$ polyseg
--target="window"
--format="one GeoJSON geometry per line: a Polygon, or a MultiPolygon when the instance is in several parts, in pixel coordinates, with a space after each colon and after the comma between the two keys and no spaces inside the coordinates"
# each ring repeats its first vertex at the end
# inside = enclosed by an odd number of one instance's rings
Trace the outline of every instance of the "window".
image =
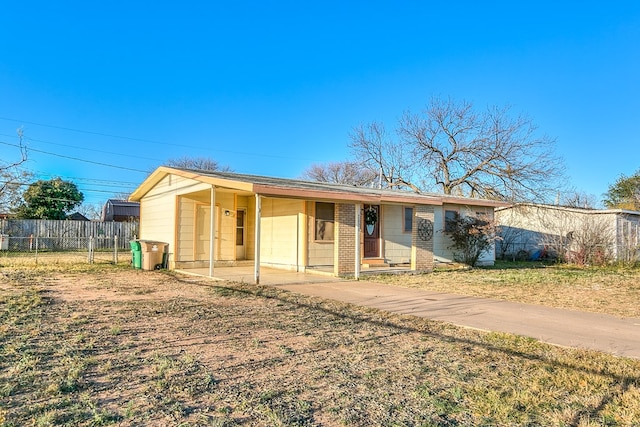
{"type": "Polygon", "coordinates": [[[403,231],[406,233],[410,233],[412,232],[413,214],[413,208],[411,207],[404,207],[403,226],[403,231]]]}
{"type": "Polygon", "coordinates": [[[245,217],[245,210],[238,210],[236,214],[236,246],[244,246],[244,239],[245,217]]]}
{"type": "Polygon", "coordinates": [[[456,220],[458,216],[458,212],[454,210],[445,210],[444,215],[445,222],[445,226],[444,228],[445,232],[449,232],[453,231],[453,226],[452,228],[451,222],[456,220]]]}
{"type": "Polygon", "coordinates": [[[332,203],[316,202],[315,207],[315,240],[320,241],[334,241],[334,215],[335,205],[332,203]]]}

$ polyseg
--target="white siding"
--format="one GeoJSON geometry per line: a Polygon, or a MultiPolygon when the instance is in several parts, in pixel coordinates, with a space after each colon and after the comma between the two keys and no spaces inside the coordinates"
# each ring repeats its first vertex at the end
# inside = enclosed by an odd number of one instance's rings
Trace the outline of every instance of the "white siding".
{"type": "Polygon", "coordinates": [[[279,199],[264,198],[262,202],[260,259],[262,264],[282,266],[296,269],[300,261],[298,254],[301,246],[301,225],[300,221],[304,213],[304,202],[299,200],[279,199]]]}
{"type": "Polygon", "coordinates": [[[385,261],[392,264],[411,263],[411,251],[412,237],[411,233],[407,233],[403,232],[403,223],[404,207],[399,205],[383,205],[382,225],[384,254],[385,261]]]}
{"type": "MultiPolygon", "coordinates": [[[[209,190],[210,186],[194,180],[169,175],[164,178],[147,193],[140,201],[141,210],[140,227],[140,239],[159,241],[169,243],[169,252],[172,254],[169,259],[171,264],[175,262],[176,255],[182,257],[180,251],[176,251],[176,234],[175,225],[177,221],[176,214],[178,210],[177,203],[178,196],[197,191],[209,190]]],[[[187,227],[188,225],[182,223],[179,230],[183,231],[182,226],[187,227]]]]}
{"type": "Polygon", "coordinates": [[[236,255],[235,246],[236,216],[235,195],[231,193],[216,192],[215,202],[217,210],[216,214],[218,214],[217,223],[217,236],[218,240],[216,250],[216,260],[231,261],[235,260],[236,255]],[[228,210],[229,215],[225,215],[228,210]]]}
{"type": "Polygon", "coordinates": [[[174,256],[176,261],[189,261],[193,260],[194,248],[195,216],[195,201],[181,196],[179,204],[179,212],[177,220],[177,249],[174,256]]]}
{"type": "MultiPolygon", "coordinates": [[[[615,239],[618,234],[616,213],[612,212],[539,205],[522,205],[496,211],[496,218],[501,228],[505,243],[509,241],[510,246],[504,250],[505,256],[512,256],[520,251],[526,251],[530,254],[548,245],[553,246],[559,246],[561,241],[566,238],[569,233],[590,233],[594,235],[609,236],[611,243],[610,248],[606,248],[612,255],[616,255],[615,239]]],[[[501,254],[504,243],[499,242],[498,249],[501,254]]],[[[571,245],[568,250],[572,250],[571,245]]]]}
{"type": "Polygon", "coordinates": [[[310,266],[334,266],[334,241],[315,241],[315,231],[314,202],[307,202],[307,212],[313,213],[308,216],[307,225],[308,264],[310,266]]]}

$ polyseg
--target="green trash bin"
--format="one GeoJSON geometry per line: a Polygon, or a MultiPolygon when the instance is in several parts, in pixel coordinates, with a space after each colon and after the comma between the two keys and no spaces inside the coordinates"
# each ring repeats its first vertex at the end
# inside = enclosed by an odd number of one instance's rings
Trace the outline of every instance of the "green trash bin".
{"type": "Polygon", "coordinates": [[[134,240],[130,241],[130,242],[132,257],[132,264],[133,268],[137,269],[141,269],[142,267],[142,256],[141,245],[140,241],[134,240]]]}

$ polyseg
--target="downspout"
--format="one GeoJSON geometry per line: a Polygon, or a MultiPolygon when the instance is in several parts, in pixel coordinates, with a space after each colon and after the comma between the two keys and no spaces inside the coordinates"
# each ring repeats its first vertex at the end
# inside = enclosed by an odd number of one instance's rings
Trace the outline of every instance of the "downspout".
{"type": "Polygon", "coordinates": [[[360,275],[361,261],[361,250],[360,246],[361,226],[361,204],[354,204],[355,212],[355,261],[354,276],[356,280],[359,280],[360,275]]]}
{"type": "Polygon", "coordinates": [[[255,196],[256,205],[255,220],[255,244],[254,267],[254,274],[255,284],[259,284],[260,280],[260,244],[261,246],[260,238],[261,230],[260,232],[261,216],[261,196],[257,194],[255,196]]]}
{"type": "Polygon", "coordinates": [[[210,245],[209,249],[210,253],[209,266],[209,277],[213,277],[214,271],[214,262],[215,258],[214,254],[215,248],[215,211],[215,186],[211,185],[210,210],[210,245]]]}

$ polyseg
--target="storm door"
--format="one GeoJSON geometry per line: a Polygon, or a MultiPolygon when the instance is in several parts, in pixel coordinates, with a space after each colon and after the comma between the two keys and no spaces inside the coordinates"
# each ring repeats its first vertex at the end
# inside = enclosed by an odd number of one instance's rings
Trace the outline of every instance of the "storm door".
{"type": "Polygon", "coordinates": [[[364,258],[380,258],[380,220],[379,216],[380,212],[380,205],[364,205],[363,215],[364,221],[362,222],[364,225],[364,258]]]}

